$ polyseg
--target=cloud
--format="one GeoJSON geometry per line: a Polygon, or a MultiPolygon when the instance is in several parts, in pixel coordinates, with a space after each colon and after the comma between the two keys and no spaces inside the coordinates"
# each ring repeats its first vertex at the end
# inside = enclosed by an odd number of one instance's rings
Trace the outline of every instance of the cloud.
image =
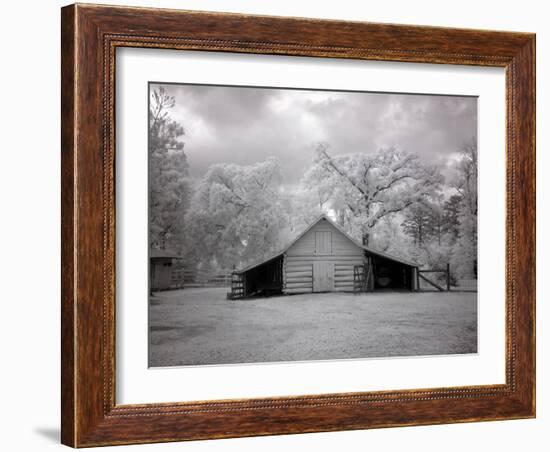
{"type": "Polygon", "coordinates": [[[242,164],[251,164],[276,155],[281,163],[287,184],[296,184],[312,161],[314,145],[322,141],[329,143],[331,151],[336,154],[363,152],[372,153],[381,148],[392,146],[416,153],[428,161],[446,163],[464,142],[477,135],[477,98],[453,96],[347,92],[194,85],[163,85],[169,94],[175,96],[176,104],[170,115],[184,126],[186,149],[192,177],[201,177],[212,163],[227,162],[242,164]]]}

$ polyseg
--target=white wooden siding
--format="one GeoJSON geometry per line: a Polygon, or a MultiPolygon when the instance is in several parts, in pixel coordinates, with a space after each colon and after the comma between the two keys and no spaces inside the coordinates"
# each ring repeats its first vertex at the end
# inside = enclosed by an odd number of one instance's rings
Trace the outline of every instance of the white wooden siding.
{"type": "Polygon", "coordinates": [[[327,221],[323,219],[316,224],[302,237],[287,250],[286,254],[290,256],[305,255],[315,255],[316,232],[331,232],[331,255],[335,256],[358,255],[362,256],[363,250],[350,240],[327,221]]]}

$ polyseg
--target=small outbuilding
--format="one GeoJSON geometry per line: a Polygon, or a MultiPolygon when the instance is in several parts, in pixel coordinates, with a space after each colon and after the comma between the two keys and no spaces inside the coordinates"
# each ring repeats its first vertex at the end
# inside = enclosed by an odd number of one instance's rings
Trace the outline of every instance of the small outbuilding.
{"type": "Polygon", "coordinates": [[[167,250],[150,249],[149,255],[150,265],[150,290],[153,291],[166,290],[171,288],[172,284],[172,277],[174,260],[180,259],[182,258],[175,253],[167,250]]]}
{"type": "Polygon", "coordinates": [[[300,293],[341,291],[360,292],[383,290],[418,290],[417,279],[419,264],[378,251],[357,242],[326,215],[322,215],[281,251],[265,260],[233,272],[231,298],[240,298],[257,295],[293,294],[300,293]]]}

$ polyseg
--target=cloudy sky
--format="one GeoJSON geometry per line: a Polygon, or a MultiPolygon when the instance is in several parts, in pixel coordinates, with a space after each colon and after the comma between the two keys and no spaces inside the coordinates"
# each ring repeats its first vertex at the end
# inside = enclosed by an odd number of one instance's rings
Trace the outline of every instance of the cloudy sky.
{"type": "MultiPolygon", "coordinates": [[[[189,163],[191,176],[195,178],[201,177],[211,164],[225,162],[249,165],[275,155],[280,160],[286,184],[296,184],[313,160],[315,145],[320,142],[328,143],[333,154],[341,154],[363,152],[372,153],[383,147],[393,147],[417,153],[428,161],[445,163],[456,156],[456,152],[464,142],[477,134],[477,98],[469,97],[303,90],[173,84],[164,86],[168,94],[175,96],[176,105],[169,114],[185,128],[185,148],[189,163]]],[[[159,85],[151,84],[150,88],[154,89],[159,85]]]]}

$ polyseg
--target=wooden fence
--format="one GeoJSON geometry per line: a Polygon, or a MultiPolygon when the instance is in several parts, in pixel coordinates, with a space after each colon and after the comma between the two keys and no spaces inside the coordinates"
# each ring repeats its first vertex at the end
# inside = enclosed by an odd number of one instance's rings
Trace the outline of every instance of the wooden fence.
{"type": "Polygon", "coordinates": [[[231,271],[226,271],[218,272],[210,270],[190,269],[183,268],[179,269],[175,268],[172,272],[172,287],[175,288],[202,287],[227,287],[231,286],[231,271]]]}

